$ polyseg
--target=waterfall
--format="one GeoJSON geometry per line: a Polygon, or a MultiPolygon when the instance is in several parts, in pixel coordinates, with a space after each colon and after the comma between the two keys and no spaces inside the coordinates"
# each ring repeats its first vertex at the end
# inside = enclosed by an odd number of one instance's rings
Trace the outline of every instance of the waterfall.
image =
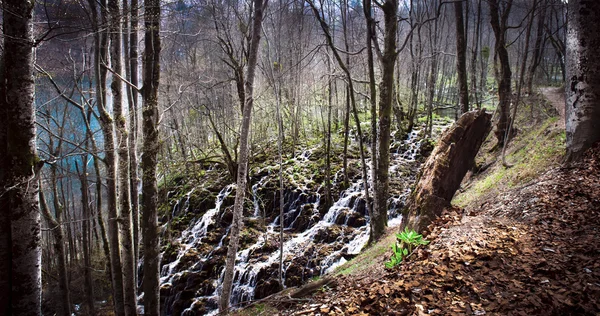
{"type": "MultiPolygon", "coordinates": [[[[284,195],[285,205],[284,209],[283,276],[284,287],[299,285],[312,277],[330,273],[359,253],[368,241],[370,232],[369,219],[365,209],[364,186],[362,179],[354,179],[348,188],[342,191],[332,206],[325,211],[320,204],[322,185],[316,189],[312,179],[294,176],[294,166],[308,163],[315,150],[310,148],[284,163],[284,172],[290,176],[284,195]]],[[[277,200],[277,195],[267,189],[269,183],[278,182],[277,173],[271,173],[272,165],[254,172],[263,176],[252,181],[252,206],[248,211],[247,223],[256,223],[262,216],[265,224],[261,224],[260,232],[239,249],[234,269],[233,291],[230,302],[233,306],[268,295],[280,286],[277,279],[279,264],[279,216],[276,205],[270,212],[264,209],[271,199],[277,200]]],[[[205,251],[196,264],[187,270],[180,271],[180,262],[185,255],[201,247],[204,239],[222,211],[222,204],[236,186],[228,185],[221,190],[216,199],[215,207],[205,212],[203,216],[182,233],[176,241],[179,245],[177,257],[174,261],[164,265],[161,272],[161,286],[177,282],[184,272],[202,272],[209,289],[185,302],[189,307],[183,310],[183,315],[191,315],[201,309],[209,315],[215,314],[225,268],[223,260],[214,262],[206,269],[203,265],[215,256],[224,256],[223,242],[228,234],[229,227],[219,227],[219,240],[212,234],[214,248],[205,251]]],[[[402,150],[392,151],[390,157],[390,179],[402,179],[395,184],[395,193],[389,198],[388,226],[393,227],[401,224],[402,217],[398,212],[410,194],[410,187],[415,181],[415,171],[419,165],[418,158],[421,142],[418,138],[420,130],[413,130],[399,145],[402,150]]],[[[173,206],[173,212],[186,212],[193,189],[173,206]]],[[[433,134],[437,136],[446,125],[434,125],[433,134]]],[[[334,174],[334,183],[341,181],[341,170],[334,174]]],[[[367,160],[369,169],[372,163],[367,160]]]]}

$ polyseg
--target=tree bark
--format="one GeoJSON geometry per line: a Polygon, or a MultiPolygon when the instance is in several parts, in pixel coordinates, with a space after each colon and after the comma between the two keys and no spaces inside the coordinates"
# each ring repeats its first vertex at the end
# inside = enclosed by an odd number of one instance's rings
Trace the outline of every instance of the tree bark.
{"type": "MultiPolygon", "coordinates": [[[[107,74],[107,69],[101,64],[108,59],[108,31],[99,31],[96,41],[95,56],[95,73],[97,104],[100,114],[100,126],[103,134],[106,170],[107,203],[108,213],[108,233],[110,257],[111,275],[111,280],[113,291],[113,303],[115,312],[117,316],[121,316],[125,315],[124,307],[123,286],[123,279],[120,249],[120,240],[118,223],[117,198],[117,177],[116,158],[114,138],[115,129],[113,118],[107,108],[106,92],[107,74]]],[[[100,25],[108,25],[108,16],[106,0],[100,0],[101,16],[100,25]]],[[[90,0],[90,5],[96,5],[94,1],[90,0]]]]}
{"type": "MultiPolygon", "coordinates": [[[[68,280],[65,246],[65,236],[61,218],[61,207],[58,202],[58,197],[54,194],[53,200],[55,207],[55,215],[51,214],[45,198],[44,192],[41,188],[39,192],[40,206],[41,211],[48,223],[54,239],[54,247],[56,252],[57,260],[58,277],[60,302],[57,306],[58,315],[71,316],[71,307],[69,291],[68,280]]],[[[54,193],[56,193],[56,172],[53,170],[52,181],[52,189],[54,193]]],[[[52,168],[56,168],[54,165],[52,168]]]]}
{"type": "Polygon", "coordinates": [[[376,178],[375,205],[372,213],[371,222],[371,230],[370,241],[378,240],[385,232],[385,228],[387,225],[387,217],[389,186],[389,167],[390,159],[389,154],[392,104],[395,63],[397,54],[396,49],[397,18],[398,4],[398,0],[386,0],[382,7],[384,14],[385,27],[384,40],[384,49],[381,62],[382,66],[382,78],[380,84],[378,147],[377,153],[378,157],[376,168],[376,178]]]}
{"type": "Polygon", "coordinates": [[[420,178],[406,210],[407,216],[403,225],[419,232],[423,229],[449,205],[465,174],[472,166],[474,159],[490,129],[491,123],[491,115],[482,110],[466,112],[451,128],[444,132],[430,156],[423,167],[424,171],[420,178]]]}
{"type": "Polygon", "coordinates": [[[123,293],[125,315],[136,315],[137,301],[135,286],[135,270],[132,227],[132,216],[131,212],[129,158],[129,142],[125,116],[123,109],[123,96],[122,81],[116,76],[123,74],[122,51],[122,26],[121,19],[122,13],[120,0],[108,0],[108,7],[110,14],[110,18],[109,29],[111,46],[110,44],[111,67],[114,72],[111,85],[113,112],[115,120],[115,134],[117,142],[118,164],[119,200],[121,231],[121,240],[122,244],[121,251],[123,282],[123,293]]]}
{"type": "Polygon", "coordinates": [[[540,63],[543,51],[542,43],[544,38],[544,26],[546,13],[547,9],[545,3],[542,3],[538,9],[539,10],[537,24],[537,31],[536,36],[531,63],[527,74],[526,83],[526,93],[531,94],[533,91],[533,82],[537,68],[540,63]]]}
{"type": "Polygon", "coordinates": [[[89,200],[87,172],[87,165],[88,161],[87,156],[85,156],[82,165],[82,173],[79,175],[81,188],[82,215],[83,219],[82,224],[82,232],[84,267],[84,275],[85,299],[87,306],[87,313],[91,316],[96,314],[94,303],[94,290],[92,274],[91,254],[92,244],[90,229],[90,223],[93,223],[93,216],[89,204],[89,200]]]}
{"type": "MultiPolygon", "coordinates": [[[[376,82],[374,68],[373,43],[375,32],[375,23],[372,16],[372,4],[371,0],[363,0],[363,5],[366,22],[366,28],[367,62],[369,81],[369,89],[371,116],[371,123],[372,143],[371,147],[372,173],[372,180],[373,190],[376,196],[378,191],[377,174],[377,168],[378,164],[377,157],[377,137],[378,133],[377,126],[377,107],[376,82]]],[[[373,229],[375,224],[372,219],[371,222],[370,241],[375,241],[378,237],[374,236],[375,229],[373,229]]],[[[377,209],[377,197],[373,202],[373,209],[377,209]]],[[[349,50],[347,46],[346,48],[347,52],[349,50]]]]}
{"type": "Polygon", "coordinates": [[[600,17],[600,2],[595,1],[569,0],[568,9],[567,63],[566,102],[566,140],[567,150],[566,161],[570,162],[578,159],[591,145],[600,140],[600,60],[597,49],[600,44],[600,34],[597,29],[597,22],[600,17]]]}
{"type": "Polygon", "coordinates": [[[159,0],[144,0],[145,12],[144,56],[143,69],[143,138],[142,169],[143,173],[142,190],[142,219],[144,266],[143,282],[144,302],[144,311],[146,316],[158,316],[160,312],[159,279],[160,256],[157,215],[158,199],[157,179],[156,177],[159,148],[159,141],[158,122],[159,118],[158,103],[158,93],[160,73],[160,64],[161,42],[159,33],[161,13],[159,0]]]}
{"type": "Polygon", "coordinates": [[[2,217],[0,236],[2,240],[1,254],[3,262],[0,288],[7,291],[2,294],[0,310],[8,315],[41,315],[41,236],[38,191],[38,175],[42,165],[37,156],[34,99],[34,67],[33,14],[34,1],[6,0],[2,2],[4,36],[3,65],[10,65],[4,69],[0,101],[3,123],[0,127],[1,143],[0,153],[1,168],[0,213],[2,217]]]}
{"type": "Polygon", "coordinates": [[[499,0],[488,0],[491,18],[490,22],[496,39],[495,47],[495,51],[500,63],[498,83],[499,111],[499,115],[495,133],[498,143],[498,149],[503,145],[507,136],[507,132],[510,119],[511,87],[511,72],[508,52],[506,48],[506,39],[507,21],[512,5],[512,0],[506,1],[503,12],[500,12],[499,4],[499,0]]]}
{"type": "MultiPolygon", "coordinates": [[[[139,168],[138,149],[138,128],[139,124],[138,111],[138,91],[132,87],[127,86],[129,102],[130,127],[129,146],[130,171],[131,175],[130,183],[132,214],[132,227],[134,255],[134,263],[136,269],[139,256],[139,196],[138,189],[140,182],[138,168],[139,168]]],[[[139,79],[138,72],[139,65],[138,60],[139,55],[138,50],[139,5],[137,0],[131,0],[130,5],[129,48],[128,57],[129,80],[133,85],[138,86],[139,79]]],[[[137,277],[137,273],[135,273],[136,281],[135,285],[138,286],[137,277]]]]}
{"type": "Polygon", "coordinates": [[[254,6],[251,41],[248,53],[248,67],[246,75],[245,88],[245,103],[242,114],[242,124],[240,132],[240,143],[237,180],[232,224],[230,230],[230,238],[228,247],[225,271],[219,303],[219,309],[220,313],[227,313],[230,299],[234,274],[233,276],[236,256],[239,244],[239,237],[242,226],[243,206],[246,191],[248,162],[249,140],[253,102],[254,79],[258,57],[258,51],[261,34],[263,15],[264,10],[267,6],[268,0],[254,0],[254,6]]]}
{"type": "Polygon", "coordinates": [[[463,13],[463,5],[462,1],[455,1],[454,6],[455,20],[457,56],[456,61],[457,73],[458,79],[457,79],[459,94],[459,103],[461,114],[463,114],[469,111],[468,96],[467,69],[466,71],[466,49],[467,51],[466,43],[463,13]]]}

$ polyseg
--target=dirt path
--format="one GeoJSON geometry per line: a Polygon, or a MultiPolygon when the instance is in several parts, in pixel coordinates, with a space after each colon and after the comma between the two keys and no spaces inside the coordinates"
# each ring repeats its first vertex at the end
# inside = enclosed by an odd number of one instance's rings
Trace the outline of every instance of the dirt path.
{"type": "Polygon", "coordinates": [[[598,315],[600,311],[600,146],[588,152],[585,161],[567,169],[556,168],[548,171],[527,185],[499,194],[467,213],[457,209],[449,210],[433,224],[427,238],[433,242],[427,247],[418,250],[399,268],[357,277],[351,276],[338,278],[336,287],[320,291],[312,297],[298,303],[284,303],[276,307],[285,315],[598,315]]]}
{"type": "Polygon", "coordinates": [[[565,128],[565,101],[564,90],[563,88],[549,87],[544,87],[539,89],[541,93],[548,102],[550,102],[560,115],[560,127],[565,128]]]}

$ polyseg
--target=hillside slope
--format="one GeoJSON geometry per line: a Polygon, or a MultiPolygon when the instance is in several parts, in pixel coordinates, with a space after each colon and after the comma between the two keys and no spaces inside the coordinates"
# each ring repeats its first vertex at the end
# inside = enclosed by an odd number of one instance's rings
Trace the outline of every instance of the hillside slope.
{"type": "Polygon", "coordinates": [[[321,288],[312,298],[292,299],[284,296],[271,298],[243,312],[253,314],[272,313],[275,308],[286,315],[421,315],[425,314],[440,315],[458,314],[479,315],[489,314],[512,315],[597,315],[600,311],[600,217],[600,144],[589,151],[582,163],[562,168],[559,163],[564,147],[564,136],[558,116],[544,117],[545,113],[551,113],[546,105],[530,113],[538,113],[530,118],[528,110],[522,110],[527,115],[516,121],[520,129],[507,152],[507,160],[514,165],[511,169],[502,167],[497,153],[489,153],[484,147],[477,163],[485,169],[464,182],[462,191],[455,199],[455,204],[462,206],[448,210],[424,233],[431,244],[418,250],[397,269],[385,270],[382,265],[389,255],[389,246],[394,239],[391,235],[343,267],[333,285],[321,288]],[[527,125],[531,121],[540,123],[527,125]]]}

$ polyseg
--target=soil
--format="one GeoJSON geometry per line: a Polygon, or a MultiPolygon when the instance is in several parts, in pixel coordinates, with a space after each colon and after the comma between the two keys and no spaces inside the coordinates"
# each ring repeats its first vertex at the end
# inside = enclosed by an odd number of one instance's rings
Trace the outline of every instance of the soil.
{"type": "MultiPolygon", "coordinates": [[[[500,192],[464,209],[454,208],[445,210],[442,216],[432,223],[424,234],[431,244],[418,249],[398,267],[390,270],[383,269],[384,256],[378,257],[376,267],[350,276],[338,276],[331,286],[322,288],[313,295],[303,299],[273,299],[269,304],[278,309],[282,315],[523,315],[600,315],[600,184],[600,143],[587,152],[582,160],[567,167],[559,166],[546,171],[525,185],[500,192]]],[[[556,90],[542,91],[552,104],[561,107],[562,99],[556,90]]],[[[564,118],[564,106],[558,111],[564,118]]]]}

